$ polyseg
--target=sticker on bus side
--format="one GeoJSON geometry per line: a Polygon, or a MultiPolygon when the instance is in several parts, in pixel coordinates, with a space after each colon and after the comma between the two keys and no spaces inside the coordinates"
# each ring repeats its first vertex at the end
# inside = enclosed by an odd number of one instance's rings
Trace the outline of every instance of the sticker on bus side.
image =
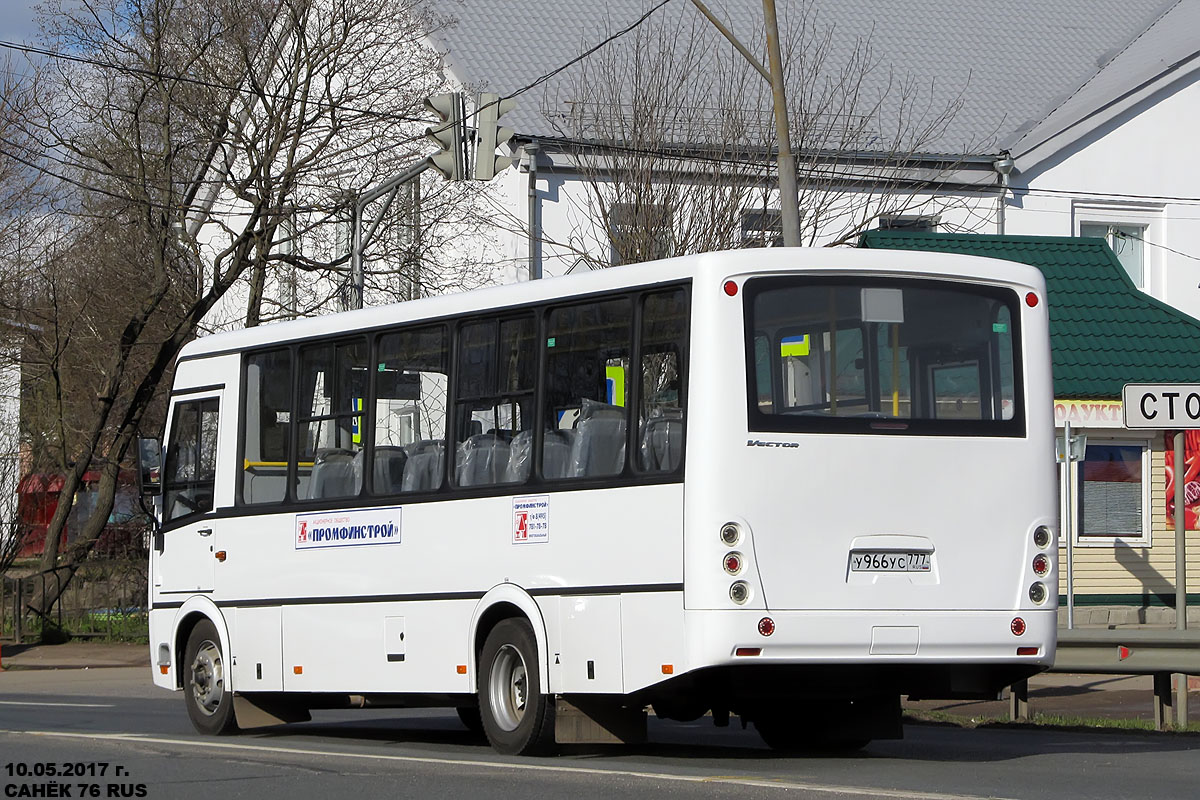
{"type": "Polygon", "coordinates": [[[549,495],[515,497],[512,502],[513,514],[513,544],[546,543],[549,538],[549,495]]]}
{"type": "Polygon", "coordinates": [[[299,514],[295,517],[295,549],[309,549],[401,543],[401,507],[390,507],[364,510],[299,514]]]}

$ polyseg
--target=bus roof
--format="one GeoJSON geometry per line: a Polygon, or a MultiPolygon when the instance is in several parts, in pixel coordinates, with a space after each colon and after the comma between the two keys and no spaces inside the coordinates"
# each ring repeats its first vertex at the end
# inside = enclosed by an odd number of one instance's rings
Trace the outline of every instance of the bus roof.
{"type": "Polygon", "coordinates": [[[411,322],[487,311],[506,307],[563,299],[626,288],[649,286],[688,278],[709,283],[718,290],[725,279],[754,274],[854,272],[873,273],[902,273],[919,277],[968,279],[1017,285],[1045,292],[1043,277],[1035,267],[996,259],[940,253],[848,248],[757,248],[714,252],[596,270],[587,273],[503,285],[363,309],[275,323],[202,337],[184,346],[179,360],[226,353],[281,342],[320,337],[411,322]]]}

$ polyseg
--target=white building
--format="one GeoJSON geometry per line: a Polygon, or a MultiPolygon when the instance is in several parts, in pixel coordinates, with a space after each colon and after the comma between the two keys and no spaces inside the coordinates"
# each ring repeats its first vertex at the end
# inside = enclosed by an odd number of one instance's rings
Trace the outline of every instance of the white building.
{"type": "MultiPolygon", "coordinates": [[[[885,132],[927,125],[925,133],[909,132],[923,152],[905,164],[904,175],[941,181],[936,190],[924,185],[899,205],[862,200],[886,213],[882,225],[912,225],[947,232],[1104,236],[1111,241],[1136,286],[1190,314],[1200,316],[1200,162],[1191,157],[1193,129],[1200,120],[1199,47],[1200,4],[1151,0],[1015,0],[1001,4],[902,0],[855,2],[780,3],[781,39],[801,43],[824,77],[841,77],[842,95],[857,94],[836,113],[862,121],[833,125],[823,131],[834,156],[814,163],[843,170],[845,194],[870,194],[872,164],[905,139],[885,132]],[[1002,173],[1011,156],[1007,192],[1002,173]],[[852,140],[830,141],[851,130],[852,140]]],[[[614,74],[631,83],[636,72],[619,69],[656,48],[681,62],[730,66],[742,59],[692,4],[612,0],[605,5],[569,4],[548,8],[531,0],[476,0],[446,6],[458,21],[435,37],[450,84],[515,96],[519,107],[503,120],[514,128],[518,163],[495,179],[496,225],[507,233],[502,257],[525,265],[524,274],[552,275],[609,262],[609,244],[594,223],[596,191],[590,179],[599,144],[629,144],[587,137],[589,125],[637,112],[637,103],[597,106],[597,85],[614,74]],[[678,43],[695,40],[708,62],[678,43]]],[[[713,11],[755,53],[763,52],[760,2],[734,0],[713,11]]],[[[769,128],[769,90],[764,81],[747,68],[740,95],[769,128]]],[[[822,96],[811,81],[792,86],[792,117],[804,117],[804,100],[822,96]]],[[[792,131],[801,164],[820,136],[792,131]]],[[[664,94],[700,106],[705,97],[685,97],[694,76],[664,94]]],[[[752,239],[763,209],[761,199],[747,210],[746,233],[752,239]]],[[[835,221],[814,235],[823,244],[849,228],[835,221]]],[[[679,141],[703,156],[704,147],[730,145],[709,137],[705,143],[679,141]]],[[[767,191],[768,229],[779,202],[767,191]]],[[[642,76],[666,82],[679,75],[642,76]]],[[[608,124],[603,133],[632,127],[608,124]]]]}

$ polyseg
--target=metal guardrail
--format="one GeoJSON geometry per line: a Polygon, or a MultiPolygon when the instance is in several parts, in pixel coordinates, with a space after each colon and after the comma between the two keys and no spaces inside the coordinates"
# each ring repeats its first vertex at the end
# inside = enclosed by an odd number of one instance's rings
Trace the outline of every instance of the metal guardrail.
{"type": "MultiPolygon", "coordinates": [[[[1200,675],[1200,630],[1142,629],[1059,629],[1055,663],[1049,671],[1063,673],[1153,675],[1155,725],[1160,731],[1175,725],[1186,729],[1188,718],[1187,675],[1200,675]],[[1172,674],[1178,675],[1178,702],[1173,703],[1172,674]]],[[[1010,688],[1010,715],[1013,720],[1029,719],[1028,681],[1023,681],[1010,688]]]]}
{"type": "Polygon", "coordinates": [[[1051,672],[1110,674],[1137,674],[1178,673],[1200,675],[1200,630],[1142,629],[1083,629],[1059,630],[1057,656],[1051,672]]]}

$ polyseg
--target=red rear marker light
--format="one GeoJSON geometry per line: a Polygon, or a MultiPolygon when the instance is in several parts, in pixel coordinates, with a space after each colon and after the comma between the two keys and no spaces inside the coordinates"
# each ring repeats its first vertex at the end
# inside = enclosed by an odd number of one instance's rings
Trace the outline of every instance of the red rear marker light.
{"type": "Polygon", "coordinates": [[[1022,636],[1025,632],[1027,627],[1025,622],[1022,618],[1018,617],[1012,620],[1010,627],[1013,634],[1017,636],[1022,636]]]}
{"type": "Polygon", "coordinates": [[[1017,656],[1037,656],[1039,652],[1039,647],[1019,647],[1017,650],[1017,656]]]}
{"type": "Polygon", "coordinates": [[[725,282],[723,287],[726,294],[731,297],[736,296],[738,289],[737,283],[731,280],[725,282]]]}
{"type": "Polygon", "coordinates": [[[735,656],[757,656],[761,654],[761,648],[749,647],[740,647],[735,650],[735,656]]]}
{"type": "Polygon", "coordinates": [[[742,569],[743,565],[742,554],[735,552],[731,552],[726,555],[723,563],[725,571],[732,575],[737,575],[742,569]]]}
{"type": "Polygon", "coordinates": [[[773,620],[769,617],[763,617],[758,624],[758,632],[763,636],[771,636],[775,630],[776,626],[773,620]]]}
{"type": "Polygon", "coordinates": [[[1049,570],[1050,562],[1047,556],[1043,554],[1039,554],[1034,557],[1032,564],[1033,571],[1039,576],[1045,576],[1049,570]]]}
{"type": "Polygon", "coordinates": [[[1034,292],[1030,292],[1025,295],[1025,300],[1027,304],[1031,309],[1037,306],[1039,302],[1038,296],[1034,292]]]}

